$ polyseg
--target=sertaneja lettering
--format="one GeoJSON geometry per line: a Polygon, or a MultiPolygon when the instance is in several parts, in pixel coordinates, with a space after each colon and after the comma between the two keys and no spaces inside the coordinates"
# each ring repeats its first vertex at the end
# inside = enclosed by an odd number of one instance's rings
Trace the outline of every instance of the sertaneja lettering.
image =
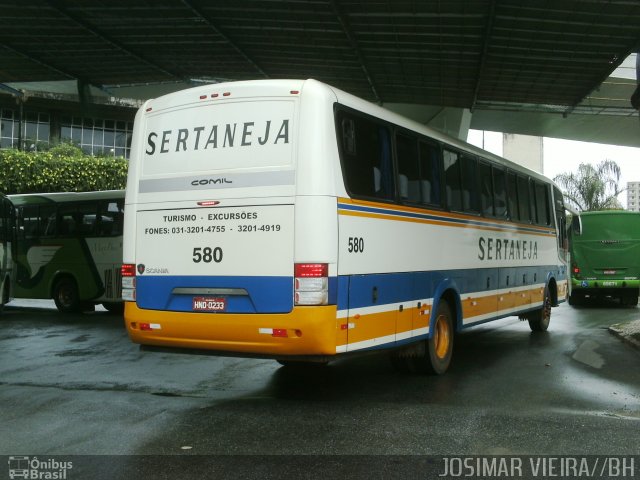
{"type": "Polygon", "coordinates": [[[149,155],[162,154],[172,152],[179,152],[205,150],[210,150],[220,148],[226,148],[245,147],[255,145],[263,146],[269,143],[275,145],[289,143],[289,119],[283,119],[277,129],[273,128],[271,119],[260,124],[255,122],[233,123],[221,125],[199,126],[188,128],[180,128],[169,130],[165,130],[160,133],[152,131],[147,135],[147,147],[145,153],[149,155]]]}
{"type": "Polygon", "coordinates": [[[502,239],[489,237],[479,237],[478,244],[478,259],[482,261],[507,260],[534,260],[538,258],[538,252],[537,241],[525,240],[502,239]]]}

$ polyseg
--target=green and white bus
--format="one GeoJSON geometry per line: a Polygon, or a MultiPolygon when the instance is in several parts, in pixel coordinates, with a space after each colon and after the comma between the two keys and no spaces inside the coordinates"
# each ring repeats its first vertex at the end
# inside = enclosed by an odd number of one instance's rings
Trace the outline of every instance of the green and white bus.
{"type": "Polygon", "coordinates": [[[13,264],[13,249],[15,238],[14,208],[8,198],[4,195],[0,193],[0,310],[12,299],[15,276],[15,270],[13,264]]]}
{"type": "Polygon", "coordinates": [[[598,212],[585,212],[573,217],[570,236],[571,280],[569,303],[573,305],[579,303],[586,298],[609,297],[619,298],[623,304],[633,306],[638,304],[640,281],[640,213],[625,211],[600,211],[598,212]]]}
{"type": "Polygon", "coordinates": [[[60,312],[75,312],[93,309],[95,304],[101,304],[110,311],[122,311],[120,266],[122,262],[122,234],[124,210],[124,191],[103,191],[101,192],[30,194],[8,196],[16,209],[17,223],[17,237],[15,253],[16,282],[14,293],[16,298],[53,299],[60,312]]]}

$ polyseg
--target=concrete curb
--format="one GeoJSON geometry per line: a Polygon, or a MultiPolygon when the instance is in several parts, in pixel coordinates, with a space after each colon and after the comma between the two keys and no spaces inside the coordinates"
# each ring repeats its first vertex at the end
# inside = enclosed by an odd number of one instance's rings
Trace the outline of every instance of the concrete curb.
{"type": "Polygon", "coordinates": [[[636,320],[631,322],[611,325],[608,330],[613,334],[617,336],[627,343],[636,348],[640,350],[640,320],[636,320]]]}

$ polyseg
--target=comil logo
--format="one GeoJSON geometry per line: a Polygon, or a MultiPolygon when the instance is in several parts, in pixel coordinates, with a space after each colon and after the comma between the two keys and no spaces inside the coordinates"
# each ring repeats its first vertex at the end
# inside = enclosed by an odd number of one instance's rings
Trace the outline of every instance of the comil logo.
{"type": "Polygon", "coordinates": [[[68,478],[67,472],[73,468],[73,462],[60,461],[50,458],[43,460],[38,459],[38,457],[18,456],[10,456],[8,461],[9,475],[9,479],[18,479],[20,478],[38,480],[64,480],[68,478]]]}

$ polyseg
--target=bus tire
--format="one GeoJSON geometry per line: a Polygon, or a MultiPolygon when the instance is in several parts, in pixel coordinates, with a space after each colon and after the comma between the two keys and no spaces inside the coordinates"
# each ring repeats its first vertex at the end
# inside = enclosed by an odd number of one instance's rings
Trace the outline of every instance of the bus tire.
{"type": "Polygon", "coordinates": [[[425,341],[426,347],[424,354],[418,357],[412,359],[413,366],[417,372],[433,375],[440,375],[445,373],[449,366],[452,358],[453,352],[454,333],[452,313],[451,308],[446,300],[443,299],[439,302],[433,329],[432,335],[425,341]]]}
{"type": "Polygon", "coordinates": [[[533,331],[540,332],[547,331],[550,322],[551,312],[551,299],[548,288],[545,288],[542,307],[527,314],[527,318],[529,323],[530,329],[533,331]]]}
{"type": "Polygon", "coordinates": [[[69,277],[63,277],[56,281],[53,290],[53,299],[59,311],[63,313],[71,313],[80,312],[82,309],[82,302],[80,301],[78,289],[76,281],[69,277]]]}

